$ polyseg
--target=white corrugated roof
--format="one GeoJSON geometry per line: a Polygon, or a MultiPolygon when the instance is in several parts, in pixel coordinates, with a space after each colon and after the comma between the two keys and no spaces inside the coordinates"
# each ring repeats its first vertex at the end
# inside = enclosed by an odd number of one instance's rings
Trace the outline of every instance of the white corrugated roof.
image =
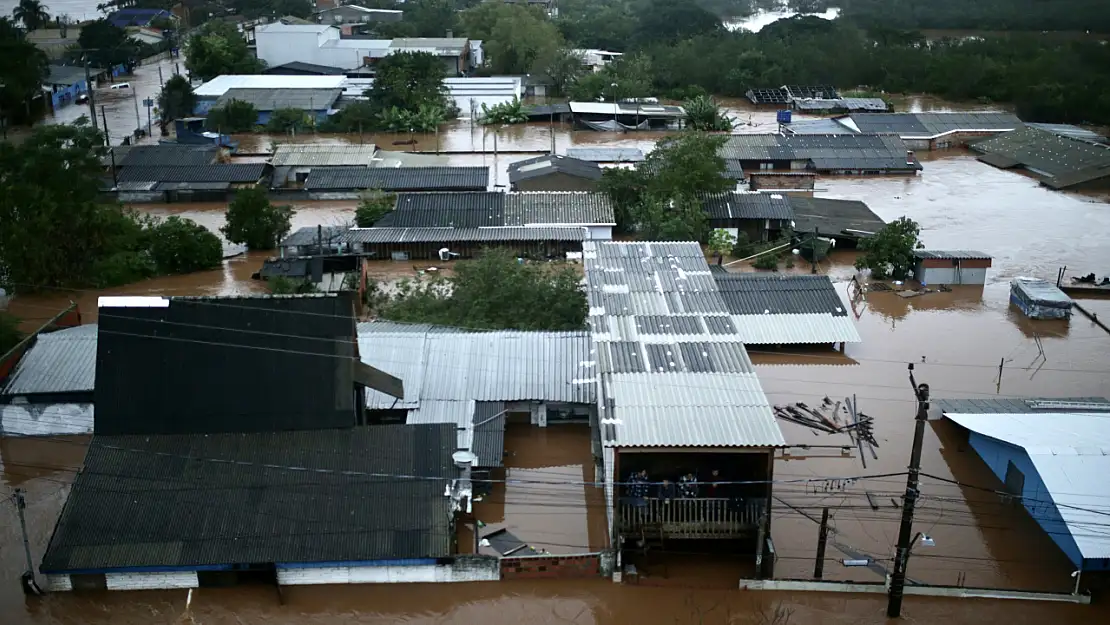
{"type": "Polygon", "coordinates": [[[303,76],[281,75],[259,75],[225,75],[219,76],[197,87],[194,91],[198,97],[211,98],[217,98],[223,95],[230,89],[341,89],[347,78],[341,75],[333,76],[303,76]]]}
{"type": "Polygon", "coordinates": [[[97,325],[86,325],[47,333],[42,333],[37,336],[33,345],[19,360],[5,386],[0,387],[0,395],[52,394],[57,393],[90,392],[94,390],[97,346],[97,325]]]}
{"type": "Polygon", "coordinates": [[[835,342],[861,342],[861,338],[851,317],[826,314],[769,314],[765,315],[731,315],[737,329],[736,336],[745,344],[823,344],[835,342]]]}
{"type": "Polygon", "coordinates": [[[374,166],[377,147],[373,144],[357,145],[296,144],[281,144],[275,150],[272,163],[275,167],[288,166],[374,166]]]}
{"type": "Polygon", "coordinates": [[[948,418],[973,432],[1023,448],[1029,456],[1083,558],[1088,559],[1110,557],[1110,486],[1106,476],[1110,474],[1110,412],[1054,413],[1008,413],[974,414],[944,413],[948,418]]]}

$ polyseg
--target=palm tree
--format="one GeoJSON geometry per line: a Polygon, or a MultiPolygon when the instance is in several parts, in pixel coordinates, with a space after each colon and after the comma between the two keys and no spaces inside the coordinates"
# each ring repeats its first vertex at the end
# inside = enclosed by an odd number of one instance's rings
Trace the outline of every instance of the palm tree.
{"type": "Polygon", "coordinates": [[[24,25],[28,31],[33,31],[43,27],[50,22],[51,18],[46,9],[47,7],[39,0],[20,0],[19,3],[13,11],[13,17],[24,25]]]}

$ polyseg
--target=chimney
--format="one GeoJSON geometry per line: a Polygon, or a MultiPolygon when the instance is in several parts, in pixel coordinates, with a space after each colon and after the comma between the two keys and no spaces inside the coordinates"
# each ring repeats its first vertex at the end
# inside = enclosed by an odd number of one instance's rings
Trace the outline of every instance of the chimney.
{"type": "Polygon", "coordinates": [[[453,38],[453,30],[447,30],[446,33],[446,38],[449,38],[447,39],[453,38]]]}
{"type": "Polygon", "coordinates": [[[914,151],[908,150],[906,154],[906,165],[914,165],[916,161],[914,151]]]}

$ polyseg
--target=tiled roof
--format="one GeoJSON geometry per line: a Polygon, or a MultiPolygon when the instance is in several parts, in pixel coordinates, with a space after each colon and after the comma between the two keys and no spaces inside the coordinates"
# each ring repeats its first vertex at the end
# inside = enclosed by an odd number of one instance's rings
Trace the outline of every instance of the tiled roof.
{"type": "Polygon", "coordinates": [[[590,192],[519,192],[506,194],[504,212],[505,226],[524,226],[570,224],[590,225],[595,224],[616,225],[614,211],[607,194],[590,192]]]}
{"type": "Polygon", "coordinates": [[[588,241],[583,244],[591,329],[601,383],[601,436],[604,446],[625,447],[777,446],[785,443],[735,326],[729,323],[728,313],[699,245],[692,242],[603,243],[588,241]]]}
{"type": "Polygon", "coordinates": [[[270,165],[263,163],[250,163],[248,164],[216,164],[189,166],[164,166],[158,167],[134,166],[122,168],[118,176],[118,182],[202,182],[251,183],[258,182],[267,172],[270,165]]]}
{"type": "Polygon", "coordinates": [[[1098,177],[1110,176],[1110,146],[1062,135],[1036,128],[1026,127],[971,144],[973,150],[990,156],[1003,157],[1013,164],[1018,164],[1037,173],[1044,183],[1055,188],[1064,188],[1098,177]]]}
{"type": "Polygon", "coordinates": [[[95,395],[97,435],[164,434],[305,429],[352,426],[357,419],[355,378],[356,348],[353,302],[349,294],[338,295],[169,298],[101,298],[95,395]]]}
{"type": "Polygon", "coordinates": [[[157,145],[142,145],[128,146],[122,157],[116,157],[116,167],[182,167],[203,166],[213,164],[217,157],[218,149],[215,145],[180,145],[161,144],[157,145]]]}
{"type": "Polygon", "coordinates": [[[990,260],[992,257],[988,254],[982,252],[969,250],[931,250],[921,249],[913,251],[914,257],[921,259],[943,259],[978,260],[990,260]]]}
{"type": "Polygon", "coordinates": [[[377,227],[350,229],[345,241],[351,243],[426,243],[449,242],[490,242],[505,241],[512,242],[535,241],[583,241],[586,237],[584,229],[580,227],[491,227],[469,228],[410,228],[377,227]]]}
{"type": "Polygon", "coordinates": [[[596,162],[581,160],[567,156],[551,155],[545,155],[533,158],[515,162],[509,165],[508,174],[510,182],[518,182],[557,173],[594,180],[600,180],[602,172],[596,162]]]}
{"type": "Polygon", "coordinates": [[[297,109],[307,111],[329,110],[342,93],[342,89],[309,89],[287,88],[264,89],[256,88],[230,88],[217,99],[214,107],[222,107],[232,100],[236,100],[252,104],[259,111],[271,111],[287,108],[297,109]]]}
{"type": "Polygon", "coordinates": [[[374,165],[374,157],[377,150],[375,144],[355,145],[286,144],[281,144],[275,150],[272,159],[272,163],[275,167],[288,166],[296,167],[353,166],[359,166],[368,167],[374,165]]]}
{"type": "Polygon", "coordinates": [[[863,201],[793,196],[788,198],[795,215],[795,232],[811,233],[816,230],[819,235],[828,237],[861,238],[860,232],[874,233],[885,227],[885,222],[872,211],[863,201]]]}
{"type": "Polygon", "coordinates": [[[443,491],[457,472],[450,461],[456,442],[454,427],[439,425],[416,426],[396,425],[310,431],[233,434],[138,436],[95,436],[61,515],[41,567],[44,572],[166,566],[183,568],[227,564],[333,562],[445,557],[451,554],[450,501],[443,491]],[[401,479],[367,474],[412,475],[430,479],[401,479]]]}
{"type": "Polygon", "coordinates": [[[869,170],[916,171],[921,169],[920,162],[907,163],[907,146],[897,135],[855,134],[809,135],[742,134],[730,136],[721,153],[722,158],[739,160],[772,161],[809,160],[818,171],[839,170],[869,170]]]}
{"type": "Polygon", "coordinates": [[[95,382],[97,339],[97,325],[84,325],[72,328],[38,334],[32,346],[21,358],[5,384],[0,390],[0,395],[56,394],[61,393],[92,393],[95,382]]]}
{"type": "Polygon", "coordinates": [[[311,191],[362,189],[375,189],[394,192],[417,191],[485,191],[489,185],[489,167],[329,167],[311,170],[305,183],[305,189],[311,191]]]}
{"type": "Polygon", "coordinates": [[[789,201],[785,196],[778,194],[728,192],[704,196],[701,203],[710,220],[764,219],[791,220],[795,217],[789,201]]]}

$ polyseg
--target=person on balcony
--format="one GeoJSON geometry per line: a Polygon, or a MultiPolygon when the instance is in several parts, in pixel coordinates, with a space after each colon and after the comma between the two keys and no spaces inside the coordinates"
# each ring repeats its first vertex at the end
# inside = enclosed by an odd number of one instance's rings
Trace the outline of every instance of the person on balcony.
{"type": "Polygon", "coordinates": [[[678,489],[683,498],[698,498],[698,489],[697,480],[692,471],[680,477],[678,489]]]}
{"type": "Polygon", "coordinates": [[[628,480],[628,495],[633,498],[641,500],[647,498],[649,489],[648,476],[646,470],[642,470],[632,473],[628,480]]]}
{"type": "Polygon", "coordinates": [[[671,500],[677,498],[678,493],[675,484],[668,479],[664,479],[658,488],[657,498],[663,500],[665,504],[669,504],[671,500]]]}
{"type": "Polygon", "coordinates": [[[724,485],[720,483],[720,476],[718,468],[711,471],[709,482],[706,485],[706,496],[710,498],[722,498],[726,497],[724,485]]]}

